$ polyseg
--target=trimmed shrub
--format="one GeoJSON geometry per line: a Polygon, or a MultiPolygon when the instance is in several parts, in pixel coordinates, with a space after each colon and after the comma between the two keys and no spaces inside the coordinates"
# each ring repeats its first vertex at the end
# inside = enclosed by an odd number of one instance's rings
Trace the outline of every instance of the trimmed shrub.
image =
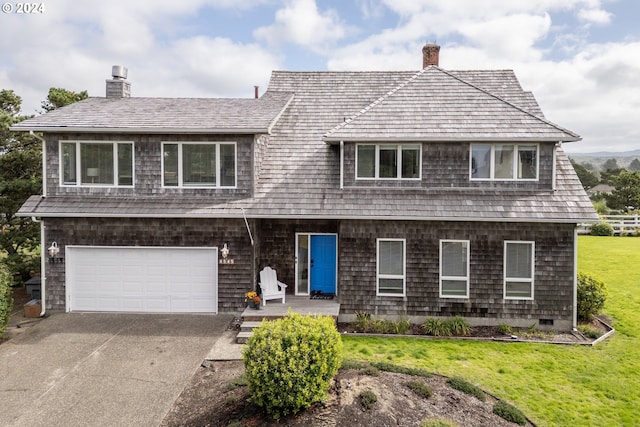
{"type": "Polygon", "coordinates": [[[603,222],[599,222],[601,223],[596,223],[591,226],[591,232],[590,230],[591,235],[596,236],[613,236],[614,232],[613,228],[609,223],[603,222]]]}
{"type": "Polygon", "coordinates": [[[407,383],[406,382],[406,386],[419,396],[427,400],[432,395],[432,391],[424,382],[420,381],[411,381],[407,383]]]}
{"type": "Polygon", "coordinates": [[[359,399],[363,409],[368,410],[372,409],[375,405],[377,401],[377,396],[372,390],[368,389],[363,391],[359,394],[359,399]]]}
{"type": "Polygon", "coordinates": [[[601,281],[587,274],[581,272],[578,273],[577,292],[577,314],[579,319],[584,320],[589,320],[603,309],[607,296],[606,285],[601,281]]]}
{"type": "Polygon", "coordinates": [[[453,388],[475,397],[484,402],[486,399],[484,392],[480,388],[459,377],[452,377],[447,380],[447,384],[448,384],[453,388]]]}
{"type": "Polygon", "coordinates": [[[525,425],[527,421],[525,415],[517,408],[507,403],[502,401],[498,401],[493,408],[493,413],[508,421],[521,425],[525,425]]]}
{"type": "Polygon", "coordinates": [[[290,312],[286,318],[265,322],[255,330],[243,352],[243,361],[252,402],[265,409],[268,415],[278,420],[283,415],[294,414],[314,403],[322,401],[326,398],[331,379],[335,376],[341,364],[343,355],[343,346],[333,318],[329,316],[305,316],[290,312]]]}
{"type": "Polygon", "coordinates": [[[0,263],[0,337],[2,336],[6,328],[11,313],[13,308],[13,300],[11,287],[12,281],[12,276],[4,265],[0,263]]]}

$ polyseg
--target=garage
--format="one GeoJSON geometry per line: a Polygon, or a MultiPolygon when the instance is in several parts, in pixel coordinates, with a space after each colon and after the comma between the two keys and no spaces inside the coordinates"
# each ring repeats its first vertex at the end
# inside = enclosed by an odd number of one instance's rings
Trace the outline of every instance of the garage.
{"type": "Polygon", "coordinates": [[[68,311],[141,312],[164,313],[217,313],[217,248],[147,247],[102,247],[66,246],[66,294],[68,311]]]}

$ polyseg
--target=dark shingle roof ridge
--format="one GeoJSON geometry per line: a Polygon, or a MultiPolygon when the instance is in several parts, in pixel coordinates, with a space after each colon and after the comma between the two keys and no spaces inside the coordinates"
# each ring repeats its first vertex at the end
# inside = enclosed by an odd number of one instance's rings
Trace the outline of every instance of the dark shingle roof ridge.
{"type": "MultiPolygon", "coordinates": [[[[457,80],[476,89],[526,114],[533,118],[542,122],[578,139],[579,140],[583,139],[579,135],[548,120],[533,113],[532,112],[513,103],[496,94],[453,74],[453,72],[445,70],[439,67],[433,66],[432,67],[457,80]]],[[[510,70],[502,70],[505,71],[512,71],[510,70]]],[[[518,81],[518,85],[521,87],[518,81]]]]}

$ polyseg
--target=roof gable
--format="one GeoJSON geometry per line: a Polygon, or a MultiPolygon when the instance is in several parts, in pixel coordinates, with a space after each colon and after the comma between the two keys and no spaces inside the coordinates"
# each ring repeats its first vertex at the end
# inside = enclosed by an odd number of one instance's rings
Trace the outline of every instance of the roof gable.
{"type": "Polygon", "coordinates": [[[539,109],[532,96],[523,91],[515,79],[508,79],[503,75],[488,74],[457,72],[448,72],[432,65],[418,72],[327,133],[324,138],[327,142],[350,141],[377,141],[394,140],[413,141],[444,141],[451,140],[482,141],[519,140],[542,141],[574,141],[580,139],[579,135],[553,124],[536,113],[539,109]],[[517,104],[463,79],[464,75],[476,78],[479,82],[514,100],[517,104]]]}

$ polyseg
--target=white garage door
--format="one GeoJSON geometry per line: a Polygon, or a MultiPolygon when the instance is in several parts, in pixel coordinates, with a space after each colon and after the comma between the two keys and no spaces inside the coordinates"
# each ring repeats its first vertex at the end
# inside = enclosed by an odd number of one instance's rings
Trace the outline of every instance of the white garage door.
{"type": "Polygon", "coordinates": [[[66,271],[67,311],[145,312],[169,312],[180,313],[203,312],[217,312],[217,248],[170,248],[148,247],[93,247],[67,246],[66,251],[66,271]]]}

